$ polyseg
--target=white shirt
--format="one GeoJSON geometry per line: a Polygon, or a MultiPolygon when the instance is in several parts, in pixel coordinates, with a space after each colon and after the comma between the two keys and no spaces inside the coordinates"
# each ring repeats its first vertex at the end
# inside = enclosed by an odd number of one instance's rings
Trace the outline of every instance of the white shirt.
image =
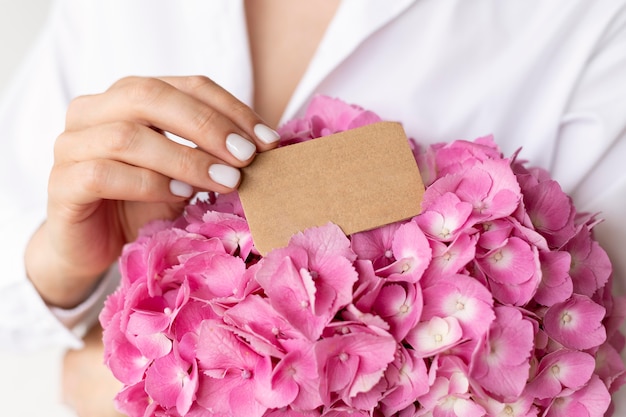
{"type": "MultiPolygon", "coordinates": [[[[548,169],[573,198],[579,210],[598,212],[607,220],[597,228],[597,235],[613,260],[618,292],[626,285],[626,222],[621,218],[626,209],[626,0],[344,0],[282,117],[283,122],[299,114],[314,93],[331,95],[374,111],[384,119],[401,121],[409,135],[424,144],[457,139],[470,139],[492,133],[506,156],[523,147],[521,158],[548,169]]],[[[239,0],[187,0],[179,3],[166,0],[58,0],[46,26],[0,109],[0,346],[40,347],[50,343],[79,347],[80,341],[58,321],[41,301],[24,274],[23,253],[28,238],[45,217],[47,176],[52,165],[52,144],[63,129],[66,105],[76,95],[104,92],[115,80],[128,75],[208,75],[244,102],[251,103],[252,78],[243,2],[239,0]]],[[[97,315],[95,300],[66,315],[71,322],[84,312],[97,315]]]]}

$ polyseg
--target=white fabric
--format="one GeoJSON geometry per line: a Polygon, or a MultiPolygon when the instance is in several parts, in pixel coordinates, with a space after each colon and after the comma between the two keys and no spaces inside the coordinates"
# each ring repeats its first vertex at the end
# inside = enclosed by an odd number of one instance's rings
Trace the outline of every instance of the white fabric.
{"type": "MultiPolygon", "coordinates": [[[[621,218],[626,209],[626,63],[626,0],[475,0],[344,0],[282,118],[283,122],[300,113],[312,95],[321,92],[370,109],[386,119],[402,121],[408,134],[423,143],[473,138],[492,133],[506,155],[522,147],[521,157],[550,170],[581,209],[600,211],[606,219],[597,232],[613,259],[619,292],[626,286],[626,222],[621,218]]],[[[118,79],[128,75],[207,75],[246,102],[251,102],[252,80],[243,5],[241,0],[188,0],[179,3],[166,0],[105,1],[58,0],[47,25],[0,108],[0,276],[0,345],[40,347],[53,342],[75,347],[79,342],[42,304],[25,276],[22,252],[28,238],[45,216],[47,176],[51,166],[53,141],[63,129],[66,106],[74,96],[101,92],[118,79]]],[[[96,302],[77,309],[82,313],[99,308],[96,302]]]]}

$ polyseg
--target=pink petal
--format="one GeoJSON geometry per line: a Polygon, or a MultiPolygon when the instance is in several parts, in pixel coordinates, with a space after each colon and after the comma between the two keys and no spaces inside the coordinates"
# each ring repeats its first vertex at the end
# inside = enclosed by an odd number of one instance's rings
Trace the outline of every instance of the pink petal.
{"type": "Polygon", "coordinates": [[[401,341],[411,329],[417,324],[422,312],[423,303],[421,286],[409,283],[401,283],[395,284],[391,283],[383,286],[373,307],[373,312],[377,314],[387,322],[390,326],[390,332],[396,340],[401,341]]]}
{"type": "Polygon", "coordinates": [[[434,239],[446,242],[452,241],[457,237],[459,232],[464,225],[472,212],[472,208],[471,204],[461,201],[455,193],[447,192],[441,196],[431,201],[427,207],[423,207],[422,213],[414,219],[415,221],[426,234],[434,239]]]}
{"type": "Polygon", "coordinates": [[[350,246],[350,241],[339,227],[331,222],[323,226],[311,228],[302,233],[295,234],[290,240],[289,246],[300,247],[307,250],[311,264],[318,268],[323,266],[327,261],[340,257],[345,258],[351,262],[356,259],[356,255],[352,250],[350,246]]]}
{"type": "Polygon", "coordinates": [[[209,416],[234,416],[259,417],[263,416],[267,408],[256,401],[254,390],[255,384],[251,374],[233,370],[222,377],[218,379],[204,375],[200,375],[196,402],[210,412],[209,416]]]}
{"type": "Polygon", "coordinates": [[[217,315],[211,307],[205,302],[193,300],[182,306],[173,323],[171,329],[171,333],[176,336],[176,339],[180,341],[185,334],[190,333],[199,334],[202,321],[209,319],[218,319],[217,315]]]}
{"type": "Polygon", "coordinates": [[[462,330],[456,318],[452,317],[447,317],[443,318],[435,316],[426,322],[420,322],[409,333],[406,337],[406,341],[412,346],[418,357],[429,357],[446,350],[459,342],[462,336],[462,330]]]}
{"type": "Polygon", "coordinates": [[[350,242],[338,226],[330,223],[325,226],[311,228],[292,237],[287,247],[270,252],[261,262],[255,277],[267,294],[273,307],[286,318],[299,330],[312,340],[318,339],[323,328],[340,309],[352,302],[352,288],[358,277],[352,263],[357,258],[350,248],[350,242]]]}
{"type": "Polygon", "coordinates": [[[473,141],[461,140],[457,140],[447,143],[445,143],[438,147],[434,145],[430,147],[436,148],[436,161],[442,176],[457,172],[463,172],[470,167],[480,162],[490,159],[501,159],[501,152],[495,143],[492,136],[484,136],[473,141]]]}
{"type": "Polygon", "coordinates": [[[336,392],[347,398],[352,397],[361,392],[366,392],[374,386],[382,376],[389,363],[393,361],[396,348],[396,342],[390,335],[367,333],[350,333],[339,336],[334,336],[318,341],[315,346],[315,351],[321,379],[320,391],[326,405],[332,392],[336,392]]]}
{"type": "Polygon", "coordinates": [[[625,382],[626,374],[626,365],[622,359],[618,350],[608,343],[605,343],[599,347],[595,355],[596,363],[596,368],[595,372],[602,380],[612,393],[616,392],[625,382]]]}
{"type": "Polygon", "coordinates": [[[515,211],[521,198],[520,188],[507,160],[503,159],[500,160],[487,160],[468,169],[463,175],[463,179],[459,184],[455,192],[461,200],[471,203],[474,208],[473,217],[480,221],[502,218],[509,215],[515,211]]]}
{"type": "Polygon", "coordinates": [[[299,388],[297,383],[293,378],[289,378],[289,372],[273,371],[271,361],[261,361],[255,370],[256,378],[255,395],[258,402],[269,409],[286,407],[295,399],[298,394],[299,388]]]}
{"type": "Polygon", "coordinates": [[[276,365],[273,370],[266,367],[261,371],[257,368],[258,381],[256,392],[258,401],[269,408],[278,408],[290,405],[298,409],[312,410],[322,405],[322,401],[319,389],[319,378],[317,364],[311,344],[307,342],[288,343],[290,347],[289,352],[276,365]]]}
{"type": "Polygon", "coordinates": [[[390,415],[405,408],[410,404],[414,402],[416,398],[428,392],[429,387],[428,382],[427,369],[424,360],[416,356],[413,350],[408,350],[401,346],[393,363],[390,364],[385,373],[385,378],[388,384],[382,403],[385,415],[390,415]]]}
{"type": "Polygon", "coordinates": [[[127,385],[134,385],[142,380],[145,372],[151,362],[149,359],[142,355],[138,348],[119,330],[121,312],[118,312],[111,320],[108,327],[104,328],[103,333],[103,341],[105,349],[104,361],[115,377],[120,381],[127,385]]]}
{"type": "Polygon", "coordinates": [[[236,369],[242,371],[252,372],[260,359],[260,356],[238,338],[221,322],[214,320],[206,320],[202,322],[199,337],[197,351],[197,356],[199,363],[204,371],[217,371],[213,374],[219,374],[228,369],[236,369]]]}
{"type": "Polygon", "coordinates": [[[579,416],[600,417],[604,416],[611,402],[611,397],[606,387],[598,377],[594,375],[588,384],[570,395],[555,399],[545,415],[547,417],[566,417],[579,416]]]}
{"type": "Polygon", "coordinates": [[[231,255],[238,254],[242,259],[246,259],[250,253],[253,244],[251,235],[248,224],[244,218],[236,214],[213,211],[208,211],[203,214],[202,223],[192,223],[187,228],[189,231],[201,234],[209,238],[218,238],[222,243],[226,251],[231,255]]]}
{"type": "Polygon", "coordinates": [[[568,272],[571,264],[571,258],[569,253],[560,251],[549,252],[539,251],[539,257],[541,265],[542,279],[538,287],[534,297],[536,301],[546,306],[550,306],[556,303],[565,301],[572,295],[573,289],[573,284],[568,272]]]}
{"type": "Polygon", "coordinates": [[[268,410],[262,417],[320,417],[320,412],[317,410],[295,410],[289,407],[279,408],[281,409],[268,410]]]}
{"type": "Polygon", "coordinates": [[[151,414],[156,409],[158,404],[149,398],[147,393],[145,391],[145,381],[142,380],[136,384],[124,387],[124,389],[117,394],[114,400],[116,410],[130,417],[144,417],[151,414]]]}
{"type": "Polygon", "coordinates": [[[560,247],[575,234],[574,221],[574,217],[575,211],[570,198],[562,190],[559,184],[556,181],[550,180],[537,183],[536,185],[529,187],[524,187],[524,201],[529,216],[535,228],[546,237],[552,247],[560,247]]]}
{"type": "Polygon", "coordinates": [[[245,290],[248,284],[247,275],[245,275],[246,267],[244,261],[240,258],[223,253],[211,253],[209,254],[200,254],[186,260],[184,264],[184,274],[190,276],[194,276],[199,279],[200,288],[194,292],[194,297],[199,297],[205,300],[213,300],[230,299],[237,300],[243,298],[245,290]]]}
{"type": "Polygon", "coordinates": [[[589,349],[601,345],[606,339],[606,332],[602,322],[605,316],[605,308],[597,304],[587,297],[582,295],[574,294],[569,300],[555,304],[546,311],[544,319],[544,327],[547,334],[553,339],[567,347],[580,350],[585,349],[589,349]]]}
{"type": "Polygon", "coordinates": [[[174,352],[164,357],[155,360],[151,367],[147,370],[145,382],[148,395],[158,403],[165,408],[169,408],[176,407],[181,414],[185,414],[189,409],[197,387],[197,367],[183,360],[174,352]]]}
{"type": "Polygon", "coordinates": [[[402,223],[397,222],[367,231],[356,233],[351,236],[351,247],[360,259],[371,261],[375,269],[379,269],[385,267],[395,260],[393,256],[392,247],[393,236],[402,223]]]}
{"type": "Polygon", "coordinates": [[[593,240],[590,231],[584,224],[578,233],[565,245],[563,249],[571,254],[571,267],[569,272],[573,282],[574,288],[574,292],[590,297],[599,289],[605,286],[608,281],[612,271],[612,266],[607,254],[597,241],[593,240]]]}
{"type": "Polygon", "coordinates": [[[514,401],[504,403],[491,398],[483,399],[480,400],[480,404],[484,407],[487,412],[487,415],[495,417],[538,417],[538,410],[533,404],[533,398],[525,393],[522,396],[514,401]]]}
{"type": "Polygon", "coordinates": [[[171,352],[172,348],[172,340],[165,334],[160,332],[153,334],[136,336],[134,340],[135,344],[144,357],[151,359],[161,358],[171,352]]]}
{"type": "MultiPolygon", "coordinates": [[[[332,319],[331,310],[326,310],[316,315],[313,311],[315,292],[315,284],[310,274],[300,274],[290,257],[284,257],[279,265],[263,263],[257,274],[257,278],[264,288],[273,309],[283,317],[288,320],[291,325],[309,339],[313,341],[318,339],[327,323],[332,319]]],[[[271,259],[267,257],[263,260],[271,259]]]]}
{"type": "Polygon", "coordinates": [[[521,239],[514,237],[504,240],[503,245],[488,252],[484,255],[476,258],[478,264],[489,280],[494,298],[506,305],[514,305],[521,306],[527,304],[535,294],[540,282],[541,275],[538,250],[521,239]]]}
{"type": "Polygon", "coordinates": [[[527,281],[537,270],[539,266],[538,259],[538,254],[533,250],[529,244],[520,239],[515,237],[511,237],[503,242],[503,245],[490,251],[478,258],[478,263],[486,274],[488,278],[499,283],[520,284],[527,281]]]}
{"type": "Polygon", "coordinates": [[[397,260],[388,266],[377,271],[377,275],[393,280],[400,280],[414,283],[419,281],[427,267],[432,257],[432,252],[429,244],[424,234],[416,223],[412,221],[401,225],[395,234],[392,246],[393,257],[397,260]]]}
{"type": "Polygon", "coordinates": [[[518,309],[511,307],[501,306],[496,308],[496,320],[492,323],[489,333],[482,344],[478,346],[471,364],[470,374],[483,388],[492,393],[507,398],[516,398],[522,393],[529,375],[530,365],[529,361],[531,352],[534,347],[534,331],[532,323],[524,318],[518,309]]]}
{"type": "Polygon", "coordinates": [[[476,246],[477,237],[464,234],[460,234],[455,240],[448,245],[435,241],[430,241],[433,256],[432,260],[421,281],[422,285],[427,286],[431,286],[440,276],[453,275],[461,272],[463,268],[475,258],[476,246]]]}
{"type": "Polygon", "coordinates": [[[281,340],[288,339],[300,339],[305,337],[300,332],[296,331],[290,323],[282,316],[277,311],[273,309],[267,300],[258,295],[250,295],[242,301],[225,312],[224,319],[227,323],[231,324],[239,328],[250,332],[271,344],[277,348],[281,348],[281,340]]]}
{"type": "Polygon", "coordinates": [[[456,318],[461,326],[465,337],[480,338],[488,329],[495,316],[493,310],[493,300],[490,291],[473,278],[466,275],[456,274],[458,275],[443,276],[433,285],[423,289],[424,308],[422,314],[422,320],[427,320],[435,316],[456,318]]]}
{"type": "Polygon", "coordinates": [[[549,398],[553,398],[559,395],[564,388],[569,388],[574,390],[578,389],[588,382],[594,372],[595,366],[595,359],[587,353],[565,349],[560,350],[550,353],[541,359],[537,374],[527,387],[527,393],[541,399],[549,398]]]}

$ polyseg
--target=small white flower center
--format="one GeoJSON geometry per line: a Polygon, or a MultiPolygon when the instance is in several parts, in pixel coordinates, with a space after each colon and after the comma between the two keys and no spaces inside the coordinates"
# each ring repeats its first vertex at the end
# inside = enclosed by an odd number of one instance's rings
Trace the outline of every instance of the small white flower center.
{"type": "Polygon", "coordinates": [[[391,250],[389,250],[389,249],[385,251],[384,255],[385,257],[390,259],[393,258],[393,254],[391,250]]]}
{"type": "Polygon", "coordinates": [[[308,301],[304,300],[303,300],[300,302],[301,308],[305,309],[309,307],[309,305],[310,305],[308,301]]]}
{"type": "Polygon", "coordinates": [[[460,311],[463,310],[464,310],[465,306],[461,301],[457,301],[456,306],[456,310],[460,311]]]}
{"type": "Polygon", "coordinates": [[[481,201],[474,205],[474,208],[477,212],[482,213],[487,207],[487,205],[483,202],[481,201]]]}
{"type": "Polygon", "coordinates": [[[443,260],[448,261],[452,258],[452,255],[449,253],[445,253],[442,257],[443,260]]]}
{"type": "Polygon", "coordinates": [[[241,373],[241,378],[244,379],[250,379],[252,376],[251,372],[248,370],[247,369],[243,369],[241,373]]]}
{"type": "Polygon", "coordinates": [[[341,362],[345,362],[349,359],[349,355],[347,353],[343,352],[341,353],[340,353],[338,357],[341,362]]]}
{"type": "Polygon", "coordinates": [[[402,266],[402,273],[407,272],[410,268],[410,264],[408,263],[404,263],[402,266]]]}
{"type": "Polygon", "coordinates": [[[510,405],[506,405],[504,409],[504,413],[507,415],[513,415],[514,410],[513,409],[510,405]]]}
{"type": "Polygon", "coordinates": [[[497,262],[500,262],[498,261],[502,260],[503,256],[500,250],[493,255],[493,260],[497,262]]]}
{"type": "Polygon", "coordinates": [[[172,314],[172,310],[168,307],[165,307],[163,311],[165,315],[169,315],[168,316],[172,314]]]}
{"type": "Polygon", "coordinates": [[[443,336],[440,334],[435,334],[434,337],[435,342],[437,343],[441,343],[443,340],[443,336]]]}
{"type": "Polygon", "coordinates": [[[400,313],[407,313],[409,310],[409,306],[408,306],[405,304],[403,304],[399,309],[400,313]]]}
{"type": "Polygon", "coordinates": [[[567,324],[571,322],[572,321],[572,317],[568,312],[564,312],[561,317],[561,320],[563,324],[567,324]]]}
{"type": "Polygon", "coordinates": [[[444,227],[445,228],[442,228],[439,234],[439,237],[444,238],[448,238],[450,235],[450,230],[448,228],[444,227]]]}
{"type": "Polygon", "coordinates": [[[556,364],[551,367],[551,371],[554,375],[558,375],[560,371],[560,367],[556,364]]]}

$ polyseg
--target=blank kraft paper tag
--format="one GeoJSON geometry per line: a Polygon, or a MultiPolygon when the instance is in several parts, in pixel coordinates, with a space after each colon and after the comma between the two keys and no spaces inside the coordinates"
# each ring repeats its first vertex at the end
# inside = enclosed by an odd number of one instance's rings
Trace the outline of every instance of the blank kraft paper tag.
{"type": "Polygon", "coordinates": [[[257,155],[253,163],[243,170],[243,179],[238,191],[256,248],[264,255],[272,249],[286,246],[291,236],[310,227],[325,225],[329,222],[335,223],[348,235],[419,215],[424,186],[418,169],[401,124],[392,122],[382,122],[269,151],[257,155]]]}

